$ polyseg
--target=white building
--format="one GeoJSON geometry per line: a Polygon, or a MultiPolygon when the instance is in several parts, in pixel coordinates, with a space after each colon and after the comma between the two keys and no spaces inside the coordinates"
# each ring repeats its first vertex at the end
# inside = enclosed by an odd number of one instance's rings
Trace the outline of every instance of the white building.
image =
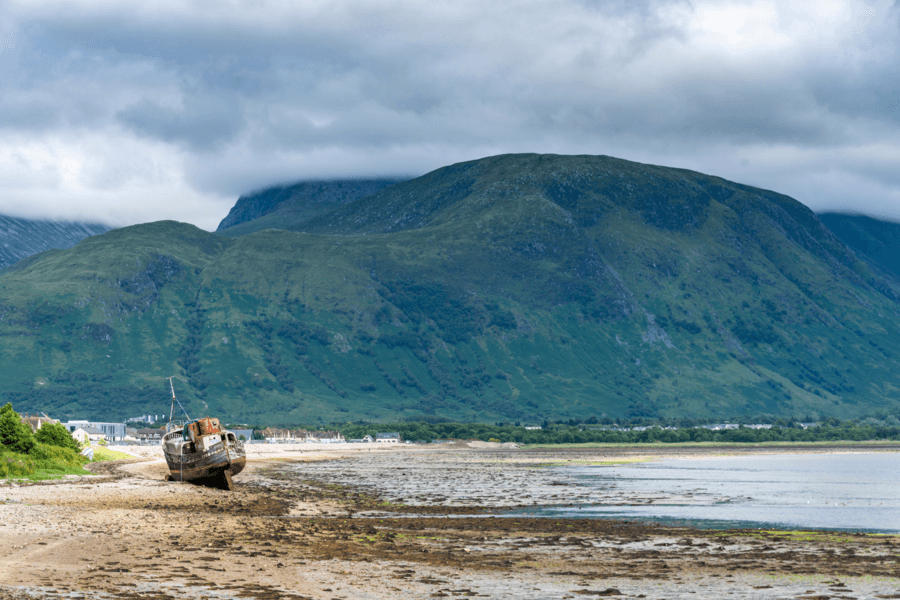
{"type": "Polygon", "coordinates": [[[400,434],[396,432],[390,433],[380,433],[376,434],[375,443],[400,443],[401,439],[400,434]]]}
{"type": "Polygon", "coordinates": [[[145,422],[151,424],[163,419],[166,415],[142,415],[144,416],[129,419],[126,421],[131,422],[145,422]]]}
{"type": "Polygon", "coordinates": [[[309,431],[307,441],[317,443],[345,443],[345,439],[343,435],[336,431],[309,431]]]}
{"type": "Polygon", "coordinates": [[[103,432],[98,429],[91,427],[85,427],[83,428],[79,427],[70,432],[73,438],[78,442],[82,444],[93,444],[98,443],[106,438],[103,432]]]}
{"type": "Polygon", "coordinates": [[[108,442],[115,442],[124,441],[126,436],[126,425],[122,423],[91,422],[83,420],[75,420],[63,424],[70,433],[74,433],[78,428],[84,429],[93,428],[100,431],[108,442]]]}

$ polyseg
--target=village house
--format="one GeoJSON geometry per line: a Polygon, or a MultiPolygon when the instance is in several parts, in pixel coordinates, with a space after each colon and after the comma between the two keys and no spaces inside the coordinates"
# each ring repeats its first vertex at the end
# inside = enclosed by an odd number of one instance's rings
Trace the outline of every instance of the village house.
{"type": "Polygon", "coordinates": [[[78,442],[82,444],[96,444],[106,440],[106,435],[99,429],[91,427],[80,427],[71,432],[72,437],[78,442]]]}
{"type": "Polygon", "coordinates": [[[136,437],[140,443],[159,443],[164,433],[164,428],[140,428],[142,429],[137,429],[135,438],[136,437]]]}
{"type": "Polygon", "coordinates": [[[268,427],[261,432],[267,443],[304,443],[308,441],[308,432],[302,429],[293,430],[268,427]]]}
{"type": "Polygon", "coordinates": [[[722,424],[717,424],[703,425],[699,427],[715,431],[739,429],[740,425],[738,424],[720,423],[722,424]]]}
{"type": "Polygon", "coordinates": [[[345,443],[345,438],[338,431],[308,431],[304,429],[293,430],[269,427],[261,431],[267,443],[345,443]]]}
{"type": "Polygon", "coordinates": [[[262,432],[262,434],[267,443],[285,443],[291,439],[291,433],[289,430],[269,427],[266,427],[262,432]]]}
{"type": "Polygon", "coordinates": [[[400,434],[396,432],[391,432],[389,433],[380,433],[376,434],[375,443],[400,443],[401,439],[400,434]]]}
{"type": "Polygon", "coordinates": [[[52,419],[45,415],[40,416],[24,415],[20,417],[22,421],[30,426],[33,432],[37,432],[45,422],[53,424],[60,422],[58,420],[52,419]]]}
{"type": "Polygon", "coordinates": [[[84,445],[89,443],[89,439],[86,430],[79,428],[74,431],[71,431],[70,434],[77,443],[84,445]]]}
{"type": "Polygon", "coordinates": [[[346,440],[342,434],[336,431],[309,431],[308,434],[308,441],[316,443],[345,443],[346,440]]]}

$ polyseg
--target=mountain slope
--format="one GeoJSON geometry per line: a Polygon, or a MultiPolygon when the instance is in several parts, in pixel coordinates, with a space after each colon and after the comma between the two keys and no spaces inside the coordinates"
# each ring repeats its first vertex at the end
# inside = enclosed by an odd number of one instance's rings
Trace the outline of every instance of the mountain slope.
{"type": "Polygon", "coordinates": [[[0,215],[0,269],[5,268],[29,256],[52,249],[65,249],[73,246],[86,237],[98,235],[110,230],[110,227],[101,224],[73,222],[24,219],[0,215]]]}
{"type": "Polygon", "coordinates": [[[71,250],[44,254],[0,277],[0,360],[17,368],[0,370],[0,389],[23,410],[112,418],[166,407],[164,376],[179,374],[179,389],[191,412],[212,412],[229,419],[286,424],[440,416],[461,420],[533,420],[595,416],[731,416],[736,414],[844,417],[900,407],[899,282],[861,260],[805,207],[783,195],[692,172],[601,157],[506,155],[455,165],[359,199],[309,221],[304,232],[268,230],[229,239],[170,221],[126,228],[88,239],[71,250]]]}
{"type": "Polygon", "coordinates": [[[818,215],[819,219],[844,243],[856,252],[887,272],[900,278],[900,224],[880,220],[865,216],[836,213],[823,213],[818,215]]]}
{"type": "Polygon", "coordinates": [[[278,186],[241,196],[216,231],[225,236],[234,237],[270,228],[281,229],[294,229],[306,221],[331,210],[337,206],[371,194],[403,180],[404,179],[379,178],[381,179],[359,179],[312,181],[302,182],[287,186],[278,186]]]}

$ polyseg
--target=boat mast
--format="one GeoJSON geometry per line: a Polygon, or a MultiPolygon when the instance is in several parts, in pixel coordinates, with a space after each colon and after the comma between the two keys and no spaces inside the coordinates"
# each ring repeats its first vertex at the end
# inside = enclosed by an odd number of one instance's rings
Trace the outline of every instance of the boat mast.
{"type": "Polygon", "coordinates": [[[190,418],[186,412],[186,411],[177,398],[175,394],[173,385],[172,380],[175,376],[170,376],[168,379],[170,384],[170,388],[172,395],[172,402],[170,410],[170,417],[169,421],[171,422],[173,418],[174,412],[174,408],[176,401],[184,414],[187,420],[190,421],[190,418]]]}

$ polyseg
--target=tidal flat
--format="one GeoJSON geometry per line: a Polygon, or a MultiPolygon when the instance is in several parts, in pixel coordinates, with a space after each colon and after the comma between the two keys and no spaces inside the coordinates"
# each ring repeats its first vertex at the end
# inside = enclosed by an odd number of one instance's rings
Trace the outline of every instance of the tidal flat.
{"type": "MultiPolygon", "coordinates": [[[[496,598],[900,598],[900,536],[851,532],[750,529],[709,530],[613,519],[534,518],[511,512],[598,502],[647,503],[673,501],[658,494],[636,493],[575,485],[561,477],[558,465],[619,465],[654,460],[754,453],[753,448],[520,450],[458,446],[431,449],[402,447],[365,450],[344,448],[287,451],[252,460],[232,493],[163,480],[165,466],[150,449],[148,458],[95,464],[96,475],[46,483],[5,483],[0,486],[0,599],[43,598],[304,598],[351,599],[473,597],[496,598]]],[[[814,447],[808,452],[874,452],[866,447],[814,447]]]]}

